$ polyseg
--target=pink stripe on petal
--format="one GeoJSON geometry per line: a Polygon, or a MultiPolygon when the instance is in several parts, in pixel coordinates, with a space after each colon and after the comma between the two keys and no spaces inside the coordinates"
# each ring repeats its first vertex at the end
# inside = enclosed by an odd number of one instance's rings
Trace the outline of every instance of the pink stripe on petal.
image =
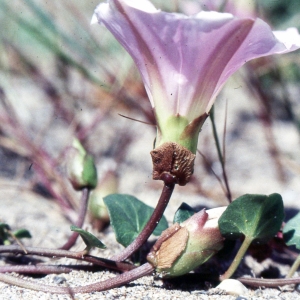
{"type": "Polygon", "coordinates": [[[106,3],[100,4],[95,11],[98,21],[103,23],[130,54],[138,67],[150,100],[158,116],[165,115],[179,115],[184,116],[190,121],[209,111],[217,95],[229,76],[249,60],[272,54],[290,52],[300,47],[300,36],[295,29],[284,32],[272,32],[271,28],[260,19],[236,18],[230,14],[213,12],[201,12],[196,15],[188,17],[182,14],[168,13],[156,10],[150,2],[145,0],[110,0],[106,3]]]}

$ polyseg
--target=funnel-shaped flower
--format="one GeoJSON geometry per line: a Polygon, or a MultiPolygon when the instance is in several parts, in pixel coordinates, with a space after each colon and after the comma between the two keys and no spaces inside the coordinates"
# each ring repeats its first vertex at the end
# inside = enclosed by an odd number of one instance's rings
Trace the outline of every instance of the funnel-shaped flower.
{"type": "Polygon", "coordinates": [[[175,13],[168,13],[159,11],[147,0],[108,0],[107,3],[101,3],[96,9],[92,21],[104,24],[129,53],[135,62],[140,72],[157,120],[157,129],[156,148],[166,143],[176,143],[186,148],[195,154],[197,146],[199,132],[214,102],[217,95],[229,76],[249,60],[268,55],[289,52],[300,48],[300,37],[296,29],[292,28],[282,32],[272,32],[271,28],[261,19],[239,18],[227,13],[209,12],[202,11],[194,16],[187,16],[175,13]]]}
{"type": "Polygon", "coordinates": [[[206,212],[204,209],[194,215],[181,224],[175,224],[163,232],[161,236],[154,245],[147,257],[147,260],[155,267],[157,272],[161,273],[165,276],[179,276],[187,273],[205,262],[223,247],[223,238],[219,230],[218,224],[218,220],[227,207],[218,207],[220,208],[211,209],[206,212]]]}

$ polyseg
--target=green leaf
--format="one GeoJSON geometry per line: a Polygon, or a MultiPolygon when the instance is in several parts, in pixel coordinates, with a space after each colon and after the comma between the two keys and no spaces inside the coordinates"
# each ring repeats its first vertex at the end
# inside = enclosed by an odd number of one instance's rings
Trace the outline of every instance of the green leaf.
{"type": "Polygon", "coordinates": [[[8,224],[4,223],[0,223],[0,230],[5,231],[10,230],[10,226],[8,224]]]}
{"type": "Polygon", "coordinates": [[[73,231],[78,232],[81,237],[86,245],[87,246],[86,249],[88,250],[92,248],[93,247],[104,249],[107,247],[97,238],[92,234],[74,225],[71,225],[70,227],[71,231],[73,231]]]}
{"type": "Polygon", "coordinates": [[[194,209],[184,202],[180,205],[180,206],[176,212],[174,216],[173,223],[179,223],[179,224],[183,222],[193,215],[195,214],[195,213],[194,209]]]}
{"type": "Polygon", "coordinates": [[[37,5],[34,1],[30,0],[25,0],[25,2],[28,6],[34,13],[35,15],[35,19],[39,19],[41,23],[42,23],[44,27],[39,29],[44,31],[48,31],[48,30],[54,34],[57,40],[61,39],[68,47],[74,51],[78,52],[87,59],[91,62],[92,62],[93,58],[93,56],[89,55],[87,55],[86,50],[82,45],[81,43],[80,43],[70,36],[66,34],[61,30],[60,29],[55,22],[55,18],[54,18],[45,10],[41,9],[41,5],[37,5]]]}
{"type": "Polygon", "coordinates": [[[297,215],[288,221],[285,225],[283,229],[283,237],[285,242],[287,246],[295,245],[296,248],[300,250],[300,213],[297,214],[297,215]]]}
{"type": "Polygon", "coordinates": [[[4,241],[8,240],[8,230],[10,230],[10,226],[8,224],[4,223],[0,223],[0,239],[4,241]]]}
{"type": "MultiPolygon", "coordinates": [[[[107,207],[109,214],[112,226],[116,236],[117,241],[121,244],[126,247],[132,243],[145,226],[150,218],[154,210],[153,208],[145,204],[136,198],[132,196],[123,194],[112,194],[104,197],[104,202],[107,207]]],[[[162,231],[168,228],[167,220],[163,217],[156,228],[153,233],[155,235],[160,235],[162,231]]]]}
{"type": "Polygon", "coordinates": [[[282,224],[284,217],[284,211],[282,197],[278,194],[272,194],[268,196],[264,195],[247,194],[238,198],[229,205],[219,220],[219,227],[223,236],[230,239],[235,239],[244,235],[247,239],[254,241],[265,242],[272,238],[279,230],[282,224]]]}
{"type": "Polygon", "coordinates": [[[15,231],[14,230],[13,234],[15,237],[19,239],[24,238],[32,238],[31,234],[30,233],[27,229],[19,229],[15,231]]]}

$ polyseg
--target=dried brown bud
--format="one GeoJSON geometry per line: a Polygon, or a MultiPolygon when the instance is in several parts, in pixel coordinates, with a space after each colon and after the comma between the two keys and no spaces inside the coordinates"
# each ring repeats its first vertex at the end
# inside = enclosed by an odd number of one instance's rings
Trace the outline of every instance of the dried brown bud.
{"type": "Polygon", "coordinates": [[[177,223],[165,230],[157,241],[152,248],[150,252],[147,256],[147,260],[154,266],[158,269],[167,269],[171,268],[173,264],[185,249],[188,238],[188,233],[187,229],[182,227],[177,223]]]}
{"type": "Polygon", "coordinates": [[[153,180],[163,180],[164,174],[170,174],[174,178],[174,182],[180,185],[185,185],[189,182],[190,178],[193,173],[194,169],[194,161],[196,156],[191,151],[184,147],[176,143],[171,142],[167,142],[150,152],[152,158],[153,166],[153,180]]]}

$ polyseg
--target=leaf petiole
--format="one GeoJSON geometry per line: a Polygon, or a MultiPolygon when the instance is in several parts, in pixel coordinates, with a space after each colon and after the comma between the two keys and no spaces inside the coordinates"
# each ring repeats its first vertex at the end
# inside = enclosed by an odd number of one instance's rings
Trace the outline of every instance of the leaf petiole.
{"type": "Polygon", "coordinates": [[[300,264],[300,256],[299,254],[297,258],[294,262],[289,272],[286,277],[287,278],[291,278],[297,270],[299,268],[300,264]]]}
{"type": "Polygon", "coordinates": [[[134,241],[126,248],[119,254],[111,258],[116,261],[122,261],[129,257],[143,245],[150,236],[156,227],[158,223],[162,217],[165,210],[168,204],[174,189],[175,183],[171,181],[166,174],[167,178],[165,178],[164,182],[164,186],[160,197],[157,205],[153,213],[148,222],[142,231],[134,241]]]}
{"type": "Polygon", "coordinates": [[[229,278],[233,275],[243,258],[250,245],[253,240],[253,239],[246,237],[245,238],[241,246],[232,263],[228,269],[224,274],[220,276],[220,280],[222,281],[229,278]]]}

